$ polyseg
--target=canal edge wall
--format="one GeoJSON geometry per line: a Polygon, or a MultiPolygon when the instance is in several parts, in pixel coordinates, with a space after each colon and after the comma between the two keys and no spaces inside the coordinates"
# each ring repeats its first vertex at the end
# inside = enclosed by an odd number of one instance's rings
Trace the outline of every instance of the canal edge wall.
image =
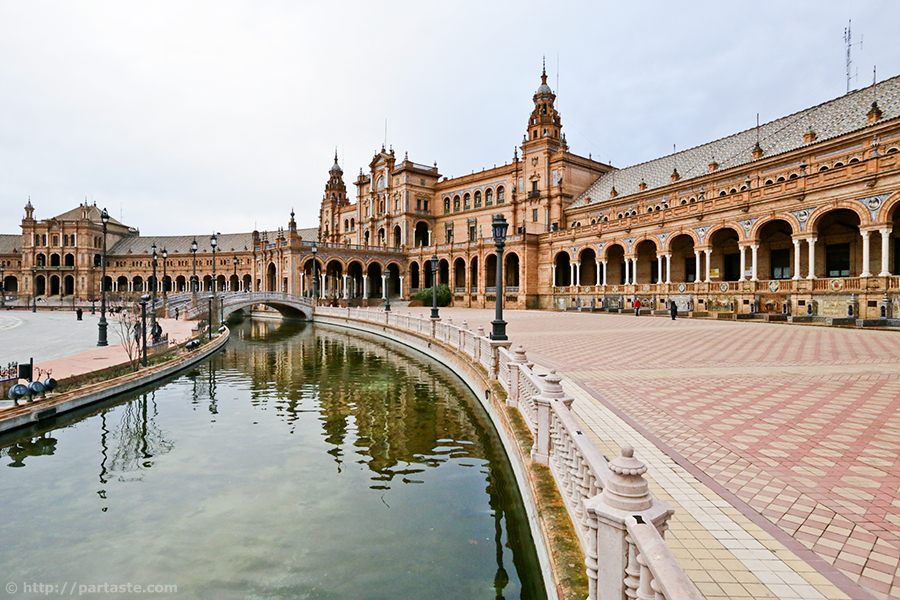
{"type": "Polygon", "coordinates": [[[93,384],[68,392],[53,395],[30,402],[23,401],[20,405],[0,411],[0,433],[35,424],[45,419],[51,418],[115,396],[126,393],[158,380],[168,377],[181,370],[188,368],[212,355],[226,344],[230,337],[230,330],[226,329],[222,334],[196,350],[160,364],[112,379],[93,384]]]}
{"type": "Polygon", "coordinates": [[[523,455],[523,450],[518,443],[508,415],[501,413],[494,401],[484,398],[489,390],[491,398],[496,398],[495,387],[484,372],[467,357],[434,340],[421,337],[411,332],[397,329],[392,326],[364,322],[338,317],[315,314],[313,322],[336,326],[378,335],[418,351],[441,363],[455,373],[475,395],[487,413],[497,431],[511,464],[523,501],[541,569],[545,587],[548,598],[560,598],[560,577],[550,553],[550,542],[539,512],[535,496],[534,484],[523,455]]]}

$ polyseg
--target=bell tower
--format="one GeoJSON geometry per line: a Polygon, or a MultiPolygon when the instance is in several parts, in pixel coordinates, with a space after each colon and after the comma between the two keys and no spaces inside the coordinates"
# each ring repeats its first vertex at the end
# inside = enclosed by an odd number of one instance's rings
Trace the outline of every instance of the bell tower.
{"type": "Polygon", "coordinates": [[[561,144],[561,120],[559,114],[554,106],[556,96],[547,83],[546,66],[544,62],[540,85],[533,97],[535,107],[529,119],[527,138],[526,142],[540,141],[546,138],[557,144],[561,144]]]}
{"type": "Polygon", "coordinates": [[[325,195],[327,200],[337,206],[342,206],[348,203],[345,185],[342,178],[343,172],[338,163],[337,151],[335,151],[334,164],[329,171],[329,179],[325,189],[325,195]]]}
{"type": "Polygon", "coordinates": [[[340,242],[340,208],[349,204],[346,191],[346,187],[343,181],[343,172],[338,163],[337,151],[335,151],[334,165],[329,169],[329,178],[326,184],[320,212],[320,231],[319,236],[321,241],[334,242],[340,242]]]}

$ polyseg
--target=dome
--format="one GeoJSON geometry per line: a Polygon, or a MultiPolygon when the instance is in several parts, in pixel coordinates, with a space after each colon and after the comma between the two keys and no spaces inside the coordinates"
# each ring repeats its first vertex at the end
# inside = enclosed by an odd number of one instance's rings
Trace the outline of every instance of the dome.
{"type": "Polygon", "coordinates": [[[552,91],[550,87],[546,83],[542,83],[539,87],[535,93],[535,95],[552,95],[552,91]]]}
{"type": "Polygon", "coordinates": [[[335,174],[342,174],[342,170],[338,163],[338,160],[337,151],[335,151],[334,164],[330,169],[329,172],[335,174]]]}

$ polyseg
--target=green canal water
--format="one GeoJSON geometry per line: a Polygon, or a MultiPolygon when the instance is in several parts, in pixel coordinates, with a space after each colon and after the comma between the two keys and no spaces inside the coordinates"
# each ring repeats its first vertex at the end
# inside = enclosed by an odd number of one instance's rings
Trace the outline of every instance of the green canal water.
{"type": "MultiPolygon", "coordinates": [[[[374,337],[319,325],[246,321],[235,326],[226,351],[171,380],[48,427],[0,439],[0,587],[16,584],[15,598],[46,597],[42,586],[72,586],[76,596],[83,585],[174,585],[184,598],[401,599],[545,598],[543,582],[521,499],[506,455],[488,417],[467,388],[443,366],[423,356],[374,337]]],[[[103,592],[92,597],[125,597],[103,592]]]]}

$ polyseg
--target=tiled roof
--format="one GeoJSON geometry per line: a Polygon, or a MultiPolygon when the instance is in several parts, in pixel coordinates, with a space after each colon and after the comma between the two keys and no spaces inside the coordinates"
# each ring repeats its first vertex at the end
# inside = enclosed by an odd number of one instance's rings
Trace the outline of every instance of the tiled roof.
{"type": "MultiPolygon", "coordinates": [[[[79,206],[59,215],[53,218],[59,221],[76,221],[82,219],[82,211],[85,205],[79,205],[79,206]]],[[[102,210],[95,205],[87,205],[87,217],[91,222],[101,223],[101,216],[102,210]]],[[[123,225],[121,223],[110,216],[109,222],[113,224],[123,225]]]]}
{"type": "MultiPolygon", "coordinates": [[[[108,250],[111,255],[120,256],[129,254],[152,254],[151,245],[156,242],[158,253],[164,248],[168,251],[170,257],[177,255],[190,254],[191,242],[196,239],[198,247],[198,254],[211,253],[210,234],[204,234],[196,236],[130,236],[122,239],[108,250]]],[[[247,233],[217,234],[217,252],[238,252],[249,251],[252,247],[252,232],[247,233]]],[[[298,234],[303,241],[312,241],[317,239],[318,231],[317,227],[308,229],[298,229],[298,234]]],[[[273,241],[277,236],[277,232],[267,232],[269,240],[273,241]]]]}
{"type": "MultiPolygon", "coordinates": [[[[809,129],[816,133],[816,143],[850,133],[867,127],[867,116],[874,97],[883,114],[879,122],[900,117],[900,75],[877,84],[874,91],[870,87],[855,91],[835,99],[759,126],[759,144],[764,152],[763,157],[769,157],[805,146],[804,135],[809,129]]],[[[605,174],[576,199],[570,207],[584,206],[586,198],[591,198],[591,205],[608,201],[614,186],[618,194],[616,201],[620,201],[622,197],[640,193],[639,184],[643,181],[649,190],[670,185],[673,172],[676,168],[680,176],[679,183],[709,174],[709,165],[714,159],[719,165],[719,171],[751,162],[753,150],[757,142],[757,132],[754,128],[703,145],[605,174]]]]}
{"type": "Polygon", "coordinates": [[[0,234],[0,255],[7,254],[12,254],[14,251],[21,252],[22,234],[0,234]]]}

